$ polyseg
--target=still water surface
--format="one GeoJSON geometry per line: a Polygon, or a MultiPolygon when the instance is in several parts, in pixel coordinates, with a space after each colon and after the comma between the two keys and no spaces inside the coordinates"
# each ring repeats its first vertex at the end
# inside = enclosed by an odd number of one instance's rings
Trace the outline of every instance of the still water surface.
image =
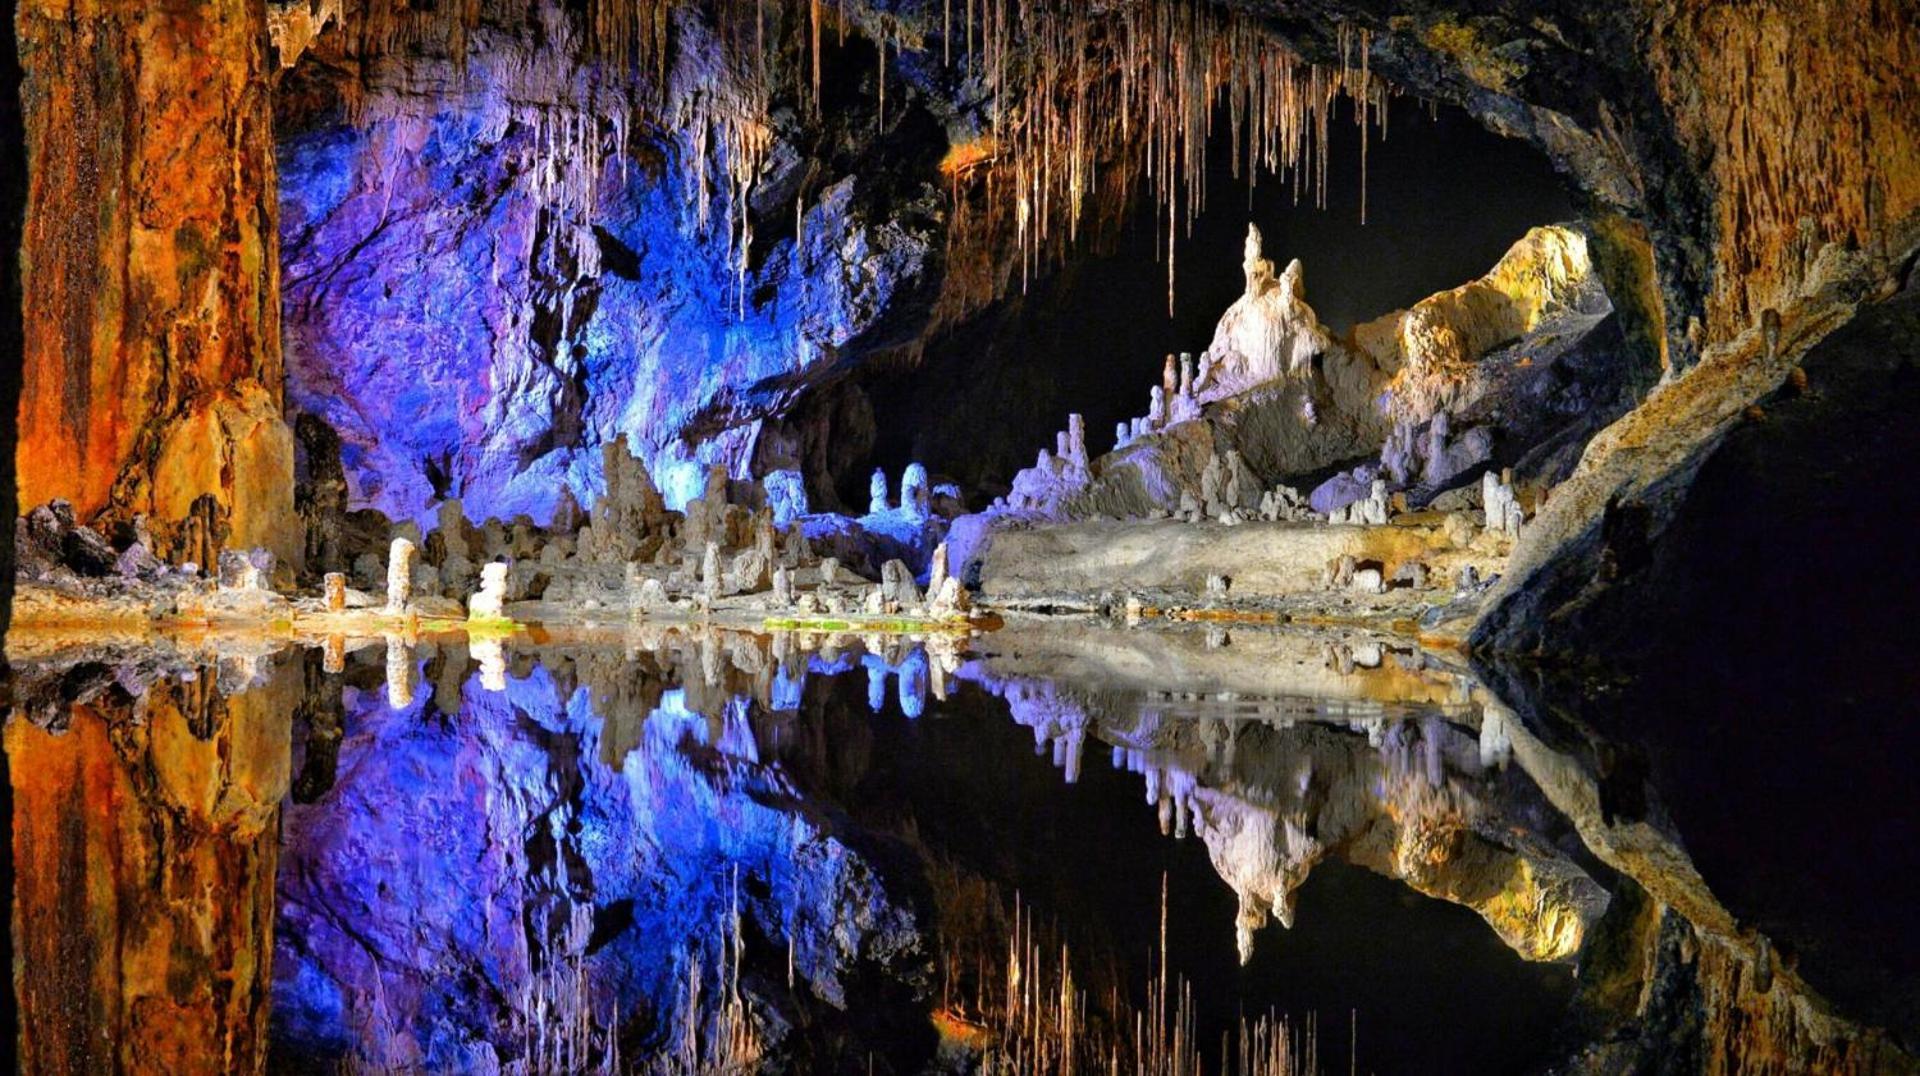
{"type": "Polygon", "coordinates": [[[1100,1071],[1144,1057],[1236,1061],[1255,1039],[1273,1053],[1264,1071],[1505,1072],[1549,1062],[1574,986],[1571,958],[1607,906],[1606,875],[1514,757],[1506,719],[1466,671],[1400,643],[1294,632],[1009,630],[961,642],[626,630],[505,640],[374,640],[278,650],[229,644],[72,651],[18,663],[20,706],[6,731],[15,814],[17,983],[30,1070],[535,1072],[694,1071],[914,1072],[964,1070],[985,1051],[1021,1069],[1100,1071]]]}

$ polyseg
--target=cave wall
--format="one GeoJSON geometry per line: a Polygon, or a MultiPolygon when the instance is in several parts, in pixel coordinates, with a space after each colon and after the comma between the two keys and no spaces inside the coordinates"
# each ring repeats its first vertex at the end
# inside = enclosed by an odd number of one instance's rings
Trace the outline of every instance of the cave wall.
{"type": "Polygon", "coordinates": [[[1454,0],[1396,5],[1391,15],[1375,15],[1343,0],[1237,0],[1312,58],[1338,58],[1340,18],[1373,28],[1372,66],[1400,87],[1459,103],[1492,128],[1538,145],[1586,196],[1589,216],[1625,218],[1611,257],[1650,265],[1656,288],[1644,296],[1642,317],[1669,365],[1688,368],[1708,344],[1725,341],[1802,291],[1823,244],[1883,249],[1887,236],[1920,210],[1920,113],[1911,73],[1920,57],[1920,26],[1897,0],[1820,0],[1814,3],[1730,5],[1700,0],[1656,0],[1600,7],[1569,2],[1523,3],[1512,0],[1454,0]]]}
{"type": "Polygon", "coordinates": [[[25,504],[68,498],[82,515],[149,516],[163,552],[204,563],[219,544],[266,547],[290,559],[299,548],[292,526],[292,436],[281,415],[284,395],[265,10],[242,0],[186,5],[38,0],[20,5],[16,25],[25,75],[22,98],[29,162],[22,286],[32,305],[25,335],[17,484],[25,504]]]}
{"type": "MultiPolygon", "coordinates": [[[[464,60],[431,48],[384,56],[363,67],[350,88],[330,83],[322,37],[282,94],[280,164],[289,401],[338,430],[353,502],[425,523],[440,497],[458,496],[474,519],[525,513],[544,523],[566,487],[584,504],[603,490],[600,446],[624,433],[675,506],[699,490],[707,461],[743,474],[757,427],[726,417],[737,395],[763,380],[825,363],[867,331],[937,258],[931,190],[885,191],[884,171],[927,167],[944,143],[938,129],[896,103],[885,129],[871,116],[853,46],[831,50],[822,115],[796,99],[790,56],[763,128],[740,134],[711,100],[737,88],[722,32],[691,8],[675,11],[676,50],[660,102],[647,100],[652,81],[618,74],[581,17],[545,0],[493,6],[472,31],[464,60]],[[759,160],[750,191],[726,182],[744,156],[759,160]]],[[[768,36],[784,40],[800,25],[774,11],[768,36]]]]}

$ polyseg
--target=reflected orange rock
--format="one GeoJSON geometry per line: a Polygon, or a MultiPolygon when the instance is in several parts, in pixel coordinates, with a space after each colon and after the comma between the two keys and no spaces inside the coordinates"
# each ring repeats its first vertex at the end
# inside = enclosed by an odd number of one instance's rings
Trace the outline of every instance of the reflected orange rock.
{"type": "Polygon", "coordinates": [[[17,874],[14,919],[19,965],[34,971],[15,980],[22,1029],[20,1071],[33,1074],[125,1072],[219,1073],[263,1071],[266,1056],[279,806],[288,786],[291,716],[299,679],[282,671],[271,686],[222,700],[207,677],[194,683],[157,685],[141,704],[72,706],[66,729],[51,732],[15,715],[4,730],[15,803],[12,834],[17,874]]]}

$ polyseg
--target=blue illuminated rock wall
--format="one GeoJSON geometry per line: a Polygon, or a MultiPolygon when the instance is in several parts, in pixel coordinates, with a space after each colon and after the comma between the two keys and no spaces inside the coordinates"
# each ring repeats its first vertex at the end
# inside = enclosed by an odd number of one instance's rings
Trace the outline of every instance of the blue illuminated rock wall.
{"type": "Polygon", "coordinates": [[[590,69],[567,69],[544,83],[564,87],[550,102],[525,100],[531,45],[498,41],[475,50],[463,74],[418,65],[388,79],[353,123],[337,108],[282,132],[279,153],[286,351],[292,406],[325,418],[340,434],[353,504],[424,522],[440,496],[459,496],[472,519],[525,513],[544,523],[565,486],[584,505],[601,489],[599,446],[624,432],[675,503],[692,490],[695,460],[724,462],[743,477],[758,425],[752,421],[707,423],[690,446],[680,436],[703,407],[724,412],[735,395],[760,382],[829,361],[878,321],[896,294],[923,274],[932,245],[930,225],[867,219],[857,204],[862,176],[842,175],[796,148],[811,136],[791,110],[776,112],[774,141],[748,195],[760,240],[742,278],[728,236],[725,148],[695,121],[669,131],[626,130],[621,107],[579,103],[618,98],[627,90],[590,69]],[[796,201],[805,216],[796,245],[796,201]],[[571,122],[572,141],[552,134],[571,122]]]}

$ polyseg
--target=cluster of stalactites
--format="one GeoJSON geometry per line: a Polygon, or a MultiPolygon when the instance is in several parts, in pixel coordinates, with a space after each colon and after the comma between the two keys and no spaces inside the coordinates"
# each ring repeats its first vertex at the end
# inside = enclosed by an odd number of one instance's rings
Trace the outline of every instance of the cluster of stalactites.
{"type": "MultiPolygon", "coordinates": [[[[941,59],[984,87],[989,104],[980,151],[952,165],[957,199],[963,171],[984,174],[985,213],[955,213],[962,242],[1012,236],[1024,286],[1044,258],[1060,256],[1079,238],[1090,198],[1111,214],[1137,192],[1149,193],[1162,222],[1170,309],[1175,285],[1174,241],[1205,206],[1206,149],[1218,105],[1227,107],[1235,171],[1276,173],[1324,208],[1330,119],[1339,96],[1350,96],[1363,129],[1371,116],[1385,132],[1387,86],[1370,70],[1370,33],[1341,25],[1339,68],[1312,65],[1248,17],[1180,0],[1121,0],[1096,10],[1079,0],[943,0],[941,59]]],[[[771,108],[777,89],[787,89],[810,114],[819,114],[823,34],[858,30],[877,44],[879,122],[885,124],[889,50],[928,49],[926,37],[894,15],[838,0],[720,0],[695,6],[684,0],[591,0],[582,16],[580,56],[622,75],[620,92],[580,94],[562,48],[550,62],[530,61],[526,79],[543,92],[511,95],[542,148],[531,174],[554,211],[584,221],[593,210],[592,189],[609,157],[621,154],[634,124],[687,133],[692,142],[690,198],[703,228],[717,200],[722,206],[739,302],[743,303],[752,232],[747,200],[772,144],[771,108]]],[[[409,48],[444,48],[460,66],[483,14],[484,0],[455,0],[417,9],[400,0],[338,0],[348,49],[363,61],[409,48]]],[[[590,241],[570,251],[579,262],[593,259],[590,241]]],[[[1362,137],[1362,219],[1366,142],[1362,137]]]]}
{"type": "Polygon", "coordinates": [[[974,224],[990,237],[1009,227],[1019,253],[1023,287],[1040,260],[1078,240],[1089,194],[1117,192],[1123,200],[1145,186],[1162,221],[1171,310],[1175,277],[1174,242],[1205,206],[1206,149],[1218,104],[1227,107],[1236,175],[1244,163],[1249,183],[1263,170],[1291,180],[1296,199],[1307,193],[1324,209],[1330,119],[1339,96],[1351,96],[1362,129],[1362,220],[1364,216],[1365,128],[1370,119],[1385,130],[1387,86],[1370,71],[1370,32],[1341,25],[1339,69],[1311,65],[1249,18],[1178,0],[1125,0],[1098,10],[1067,0],[966,0],[963,30],[948,29],[948,50],[964,37],[965,51],[956,62],[981,79],[991,95],[989,152],[966,157],[965,168],[985,165],[987,214],[974,224]],[[1096,189],[1102,166],[1118,174],[1096,189]]]}
{"type": "Polygon", "coordinates": [[[699,227],[709,227],[717,203],[742,304],[752,236],[748,199],[774,140],[770,115],[779,77],[792,78],[792,91],[818,112],[821,23],[830,17],[817,0],[802,4],[739,0],[693,4],[683,0],[591,0],[580,13],[553,6],[543,44],[518,56],[492,56],[484,72],[468,72],[470,43],[485,21],[510,25],[528,18],[526,10],[492,12],[486,0],[450,0],[428,7],[412,7],[399,0],[329,0],[325,18],[280,19],[279,37],[304,47],[314,25],[330,25],[337,49],[361,69],[361,80],[347,87],[347,115],[356,125],[417,114],[420,107],[412,92],[393,92],[373,72],[381,59],[404,53],[445,55],[470,92],[487,94],[493,129],[481,136],[502,137],[510,126],[528,131],[531,158],[524,173],[530,194],[557,224],[553,245],[528,252],[562,276],[596,271],[598,247],[591,232],[597,186],[609,165],[624,169],[630,134],[637,129],[680,135],[689,142],[687,196],[699,227]],[[797,64],[779,63],[782,47],[798,51],[797,64]]]}

